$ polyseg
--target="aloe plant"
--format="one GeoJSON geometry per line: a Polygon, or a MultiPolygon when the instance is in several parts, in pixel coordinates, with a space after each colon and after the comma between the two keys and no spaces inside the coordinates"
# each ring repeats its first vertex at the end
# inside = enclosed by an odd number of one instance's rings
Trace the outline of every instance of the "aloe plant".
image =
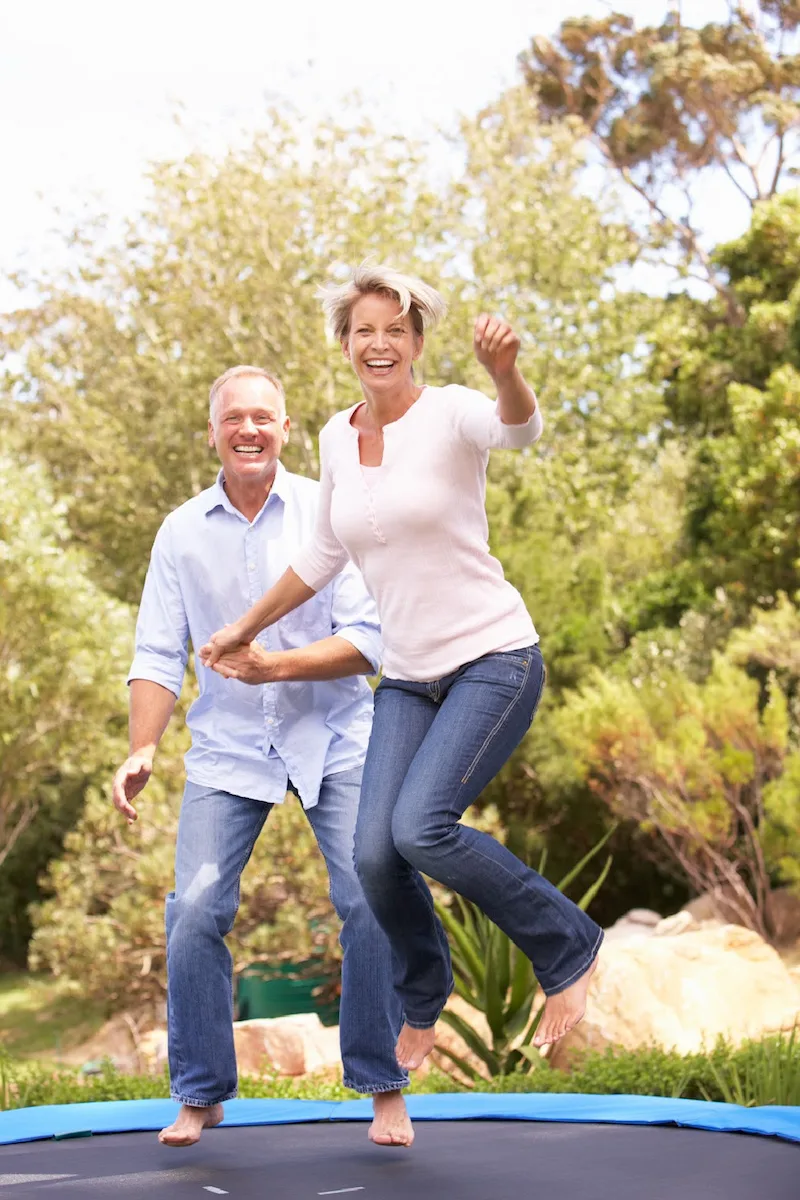
{"type": "MultiPolygon", "coordinates": [[[[493,1077],[534,1070],[541,1061],[538,1051],[531,1044],[544,1006],[538,1000],[540,990],[528,957],[473,904],[456,895],[453,909],[437,902],[437,911],[449,936],[456,993],[471,1007],[484,1014],[491,1035],[488,1040],[467,1020],[451,1010],[444,1010],[441,1019],[455,1031],[493,1077]]],[[[613,832],[613,827],[556,886],[563,892],[599,853],[613,832]]],[[[436,1045],[437,1052],[470,1081],[482,1078],[477,1068],[447,1047],[436,1045]]],[[[613,858],[609,856],[600,872],[577,903],[584,911],[600,890],[609,872],[613,858]]],[[[539,874],[545,874],[546,851],[539,864],[539,874]]]]}

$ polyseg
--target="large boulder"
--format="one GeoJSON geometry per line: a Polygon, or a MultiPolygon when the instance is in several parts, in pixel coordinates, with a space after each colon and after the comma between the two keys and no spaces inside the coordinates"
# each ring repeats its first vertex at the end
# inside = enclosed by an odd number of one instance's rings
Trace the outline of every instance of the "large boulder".
{"type": "Polygon", "coordinates": [[[687,1053],[711,1048],[720,1036],[733,1043],[793,1028],[800,1014],[800,999],[796,983],[776,951],[753,932],[736,925],[711,924],[700,926],[683,912],[655,927],[650,937],[608,942],[603,947],[591,982],[585,1019],[553,1048],[549,1059],[554,1066],[567,1068],[581,1050],[615,1046],[631,1049],[650,1044],[687,1053]]]}
{"type": "MultiPolygon", "coordinates": [[[[330,1068],[341,1069],[338,1027],[330,1028],[323,1026],[317,1014],[300,1014],[273,1019],[256,1019],[234,1023],[234,1040],[239,1074],[258,1075],[276,1072],[288,1076],[298,1076],[330,1068]]],[[[167,1057],[167,1030],[158,1028],[143,1036],[138,1048],[147,1069],[162,1069],[167,1057]]]]}
{"type": "MultiPolygon", "coordinates": [[[[775,944],[780,947],[792,946],[800,940],[800,896],[792,889],[785,887],[771,890],[766,903],[766,918],[775,944]]],[[[730,924],[741,924],[740,912],[734,902],[731,889],[719,887],[685,904],[684,910],[700,922],[712,920],[730,924]]]]}
{"type": "Polygon", "coordinates": [[[650,936],[657,925],[661,922],[662,918],[657,912],[647,909],[633,909],[617,920],[615,924],[605,929],[605,939],[615,941],[628,940],[650,936]]]}
{"type": "Polygon", "coordinates": [[[323,1026],[317,1014],[311,1013],[270,1019],[255,1019],[234,1023],[234,1039],[239,1073],[256,1075],[275,1071],[282,1075],[298,1076],[336,1066],[341,1067],[338,1027],[331,1028],[323,1026]]]}

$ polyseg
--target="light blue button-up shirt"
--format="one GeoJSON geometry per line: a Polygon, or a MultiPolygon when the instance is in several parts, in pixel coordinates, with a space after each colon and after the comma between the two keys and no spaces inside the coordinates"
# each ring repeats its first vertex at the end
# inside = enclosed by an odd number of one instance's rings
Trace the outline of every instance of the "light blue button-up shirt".
{"type": "MultiPolygon", "coordinates": [[[[149,679],[180,695],[188,658],[188,640],[197,651],[216,630],[240,617],[283,573],[292,557],[308,539],[314,527],[319,484],[288,472],[280,465],[265,505],[251,523],[232,505],[224,489],[222,471],[214,485],[169,514],[159,530],[153,546],[137,622],[135,655],[128,679],[149,679]]],[[[287,682],[256,686],[226,679],[194,658],[200,691],[186,718],[193,742],[184,760],[189,781],[266,802],[282,802],[291,778],[306,809],[316,804],[322,777],[362,765],[372,724],[372,691],[363,675],[323,682],[287,682]]],[[[334,634],[351,642],[378,672],[382,650],[377,612],[358,572],[350,563],[329,585],[256,639],[269,651],[294,649],[334,634]]]]}

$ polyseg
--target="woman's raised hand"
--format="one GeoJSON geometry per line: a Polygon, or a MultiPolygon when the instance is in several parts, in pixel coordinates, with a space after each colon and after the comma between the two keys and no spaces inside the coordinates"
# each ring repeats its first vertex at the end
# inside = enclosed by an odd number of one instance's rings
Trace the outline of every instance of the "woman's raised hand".
{"type": "Polygon", "coordinates": [[[475,322],[473,346],[477,360],[487,371],[494,380],[511,374],[516,365],[516,360],[521,340],[510,325],[496,317],[481,313],[475,322]]]}

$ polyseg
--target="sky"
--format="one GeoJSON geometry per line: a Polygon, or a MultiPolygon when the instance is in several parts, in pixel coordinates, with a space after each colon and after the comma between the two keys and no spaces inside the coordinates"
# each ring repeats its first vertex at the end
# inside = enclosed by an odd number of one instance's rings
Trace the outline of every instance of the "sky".
{"type": "MultiPolygon", "coordinates": [[[[347,96],[358,91],[380,127],[417,136],[453,126],[461,114],[472,114],[518,79],[516,58],[536,34],[552,34],[564,17],[587,13],[605,16],[613,6],[600,0],[289,0],[59,0],[0,0],[0,139],[4,174],[0,188],[0,310],[11,302],[12,289],[2,276],[24,262],[35,263],[55,251],[50,231],[60,223],[54,212],[75,213],[88,203],[120,216],[135,211],[145,194],[144,172],[149,161],[181,153],[191,143],[173,119],[178,109],[191,139],[213,148],[224,145],[232,131],[256,126],[268,102],[286,100],[311,117],[335,114],[347,96]]],[[[646,24],[663,16],[667,0],[622,0],[614,6],[646,24]]],[[[724,15],[725,0],[683,0],[684,18],[695,24],[724,15]]]]}

